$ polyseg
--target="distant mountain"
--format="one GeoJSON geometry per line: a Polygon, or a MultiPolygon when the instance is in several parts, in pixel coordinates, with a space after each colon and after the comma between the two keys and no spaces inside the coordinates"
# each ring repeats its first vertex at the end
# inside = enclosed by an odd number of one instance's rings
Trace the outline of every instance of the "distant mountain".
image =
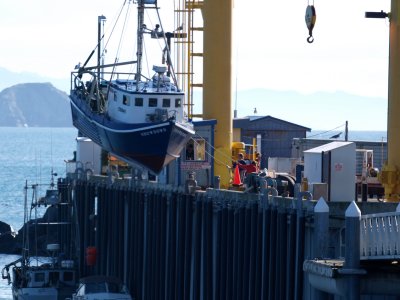
{"type": "MultiPolygon", "coordinates": [[[[331,92],[318,92],[310,94],[305,94],[294,91],[286,90],[274,90],[259,88],[258,89],[240,90],[232,95],[232,110],[236,106],[239,117],[250,116],[256,111],[258,116],[265,116],[267,115],[316,130],[325,129],[333,129],[339,127],[343,127],[346,121],[348,121],[350,130],[372,131],[387,130],[387,109],[388,105],[386,97],[374,97],[355,95],[339,91],[331,92]]],[[[62,91],[69,92],[69,78],[62,79],[48,78],[35,74],[26,72],[20,73],[16,73],[0,67],[0,90],[22,83],[31,82],[31,83],[38,82],[38,83],[49,82],[58,89],[59,94],[62,91]]],[[[194,91],[194,114],[201,114],[202,110],[202,92],[194,91]]],[[[0,126],[5,126],[2,122],[0,122],[0,126]]],[[[5,117],[0,116],[0,120],[5,117]]],[[[14,124],[10,126],[18,126],[14,124]]]]}
{"type": "Polygon", "coordinates": [[[251,115],[256,107],[258,115],[269,115],[316,130],[321,129],[333,129],[344,124],[348,121],[350,130],[386,130],[387,124],[387,110],[388,104],[387,99],[378,97],[355,95],[340,91],[330,92],[319,92],[308,94],[304,94],[293,91],[278,91],[262,89],[254,89],[252,90],[244,90],[238,92],[237,99],[238,115],[251,115]]]}
{"type": "Polygon", "coordinates": [[[19,73],[8,70],[4,68],[0,67],[0,91],[6,88],[22,83],[37,83],[50,82],[57,88],[63,91],[68,92],[70,87],[70,82],[68,76],[64,79],[60,79],[45,77],[37,74],[26,72],[19,73]]]}
{"type": "MultiPolygon", "coordinates": [[[[254,115],[255,110],[258,116],[267,116],[267,115],[316,130],[323,130],[333,129],[339,127],[343,130],[346,120],[349,124],[349,130],[374,131],[385,131],[387,127],[387,111],[388,105],[387,98],[374,97],[355,95],[339,91],[333,92],[318,92],[309,94],[305,94],[294,91],[282,91],[263,89],[252,89],[248,90],[239,90],[237,94],[233,94],[233,99],[232,107],[237,107],[238,117],[242,117],[254,115]]],[[[194,114],[201,114],[202,104],[201,92],[194,92],[194,114]]]]}
{"type": "Polygon", "coordinates": [[[21,127],[25,126],[32,127],[71,127],[72,123],[69,99],[67,94],[57,89],[51,83],[26,83],[14,85],[0,92],[0,126],[5,127],[21,127]]]}

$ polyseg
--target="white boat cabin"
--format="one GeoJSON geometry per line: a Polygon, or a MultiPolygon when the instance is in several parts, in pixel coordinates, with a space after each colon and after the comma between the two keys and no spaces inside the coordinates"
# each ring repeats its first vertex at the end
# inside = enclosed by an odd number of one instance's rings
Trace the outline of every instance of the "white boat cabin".
{"type": "Polygon", "coordinates": [[[26,272],[28,280],[27,284],[27,288],[48,287],[57,285],[61,283],[62,284],[73,286],[75,283],[76,277],[75,279],[75,274],[74,270],[70,269],[50,269],[38,267],[37,269],[31,269],[26,272]]]}
{"type": "Polygon", "coordinates": [[[110,118],[117,120],[123,123],[140,123],[164,121],[173,116],[179,122],[183,120],[184,116],[183,103],[184,97],[184,93],[159,93],[151,91],[147,93],[139,92],[135,92],[136,83],[127,81],[123,82],[117,81],[110,89],[108,100],[108,107],[107,111],[110,118]]]}
{"type": "Polygon", "coordinates": [[[125,123],[138,123],[157,122],[164,121],[172,117],[178,122],[184,121],[184,93],[178,90],[176,86],[171,82],[171,78],[165,75],[166,67],[162,66],[153,66],[153,70],[157,73],[150,80],[138,82],[132,79],[124,80],[121,79],[113,80],[108,91],[108,101],[107,113],[110,118],[125,123]]]}

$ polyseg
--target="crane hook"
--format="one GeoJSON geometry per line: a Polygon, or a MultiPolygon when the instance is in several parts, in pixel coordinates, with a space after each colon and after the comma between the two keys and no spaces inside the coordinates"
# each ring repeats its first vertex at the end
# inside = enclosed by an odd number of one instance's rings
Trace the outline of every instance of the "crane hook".
{"type": "Polygon", "coordinates": [[[314,27],[316,20],[316,13],[314,5],[308,5],[306,9],[305,20],[307,27],[309,31],[309,37],[307,38],[307,42],[310,43],[311,43],[315,40],[314,39],[312,35],[312,31],[314,27]]]}

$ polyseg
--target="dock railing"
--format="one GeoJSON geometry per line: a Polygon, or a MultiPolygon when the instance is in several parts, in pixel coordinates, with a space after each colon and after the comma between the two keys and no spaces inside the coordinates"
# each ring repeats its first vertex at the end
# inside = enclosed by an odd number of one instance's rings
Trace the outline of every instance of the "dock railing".
{"type": "Polygon", "coordinates": [[[360,260],[375,260],[400,259],[400,212],[390,212],[388,213],[381,213],[365,215],[361,216],[360,231],[360,260]]]}

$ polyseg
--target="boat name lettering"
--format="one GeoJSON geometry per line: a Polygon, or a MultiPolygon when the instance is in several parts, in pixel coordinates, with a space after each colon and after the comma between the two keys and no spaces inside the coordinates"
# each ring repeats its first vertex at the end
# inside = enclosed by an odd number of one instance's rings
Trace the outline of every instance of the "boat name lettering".
{"type": "Polygon", "coordinates": [[[165,132],[166,132],[166,129],[164,128],[158,128],[160,129],[155,129],[144,132],[141,133],[141,136],[146,136],[158,134],[165,132]]]}
{"type": "Polygon", "coordinates": [[[118,107],[118,111],[125,113],[126,113],[126,110],[120,107],[118,107]]]}

